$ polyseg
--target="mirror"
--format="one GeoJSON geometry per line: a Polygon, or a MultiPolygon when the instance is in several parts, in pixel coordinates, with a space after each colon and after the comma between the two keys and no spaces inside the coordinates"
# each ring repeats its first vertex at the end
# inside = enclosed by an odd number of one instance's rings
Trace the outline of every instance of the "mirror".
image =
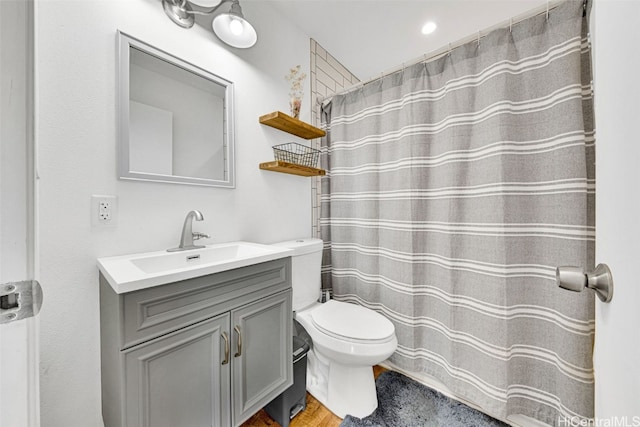
{"type": "Polygon", "coordinates": [[[119,66],[119,177],[123,179],[154,181],[234,188],[233,83],[121,32],[118,31],[119,66]]]}

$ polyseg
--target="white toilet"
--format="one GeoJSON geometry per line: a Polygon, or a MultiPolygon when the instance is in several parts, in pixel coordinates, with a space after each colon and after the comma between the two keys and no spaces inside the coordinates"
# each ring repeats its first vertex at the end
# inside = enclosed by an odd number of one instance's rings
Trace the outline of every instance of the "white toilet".
{"type": "Polygon", "coordinates": [[[367,308],[348,303],[331,300],[323,304],[318,302],[321,288],[321,279],[320,274],[323,242],[319,239],[300,239],[276,244],[293,250],[292,265],[293,307],[296,319],[308,332],[313,342],[313,347],[308,356],[307,381],[307,390],[326,407],[341,418],[348,414],[361,418],[371,414],[378,406],[372,366],[388,358],[398,348],[394,325],[383,316],[367,308]]]}

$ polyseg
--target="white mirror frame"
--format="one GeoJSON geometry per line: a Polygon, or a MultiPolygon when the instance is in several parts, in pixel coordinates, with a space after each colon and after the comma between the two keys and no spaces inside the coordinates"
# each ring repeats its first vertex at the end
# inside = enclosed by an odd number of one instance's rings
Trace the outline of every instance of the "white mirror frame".
{"type": "Polygon", "coordinates": [[[234,136],[233,83],[227,80],[150,45],[125,33],[117,31],[118,75],[118,106],[119,132],[118,155],[118,175],[120,179],[172,183],[205,186],[235,188],[235,164],[234,155],[235,147],[234,136]],[[226,159],[227,179],[222,180],[139,172],[130,170],[129,147],[130,117],[130,92],[129,88],[130,78],[130,51],[132,47],[144,52],[220,85],[225,88],[224,103],[224,123],[227,148],[226,159]]]}

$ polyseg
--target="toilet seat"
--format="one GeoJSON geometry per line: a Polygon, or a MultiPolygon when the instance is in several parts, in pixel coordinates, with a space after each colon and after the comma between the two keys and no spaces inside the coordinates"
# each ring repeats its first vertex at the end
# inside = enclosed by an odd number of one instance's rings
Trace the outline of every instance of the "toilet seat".
{"type": "Polygon", "coordinates": [[[389,357],[396,350],[397,340],[393,324],[381,315],[367,308],[361,307],[348,303],[331,300],[323,304],[318,304],[296,313],[296,318],[309,334],[313,342],[314,349],[329,359],[348,365],[374,365],[389,357]],[[337,327],[337,331],[328,329],[328,324],[334,323],[347,324],[360,322],[356,319],[347,317],[348,313],[354,313],[348,309],[358,307],[365,311],[364,318],[369,319],[373,318],[374,323],[381,326],[381,332],[374,330],[378,327],[368,328],[360,328],[370,330],[370,336],[374,339],[362,339],[363,334],[353,334],[361,337],[345,337],[346,329],[339,329],[343,326],[337,327]],[[393,332],[389,336],[387,327],[393,332]],[[330,323],[323,323],[323,320],[330,323]],[[320,313],[316,317],[316,312],[320,313]]]}
{"type": "Polygon", "coordinates": [[[353,304],[330,300],[313,310],[310,317],[314,325],[320,332],[337,339],[355,343],[370,344],[384,343],[392,340],[395,335],[395,330],[394,326],[388,319],[372,310],[353,304]]]}

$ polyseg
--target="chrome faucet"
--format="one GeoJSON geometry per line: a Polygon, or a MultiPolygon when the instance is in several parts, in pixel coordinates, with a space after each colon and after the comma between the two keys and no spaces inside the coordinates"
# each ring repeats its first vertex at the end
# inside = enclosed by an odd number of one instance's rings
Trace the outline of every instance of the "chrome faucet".
{"type": "Polygon", "coordinates": [[[201,212],[197,210],[192,210],[187,215],[184,222],[180,243],[178,247],[169,249],[166,251],[171,252],[182,251],[187,250],[204,248],[206,246],[200,245],[194,245],[194,241],[203,238],[209,238],[210,236],[204,233],[197,232],[193,232],[192,229],[193,220],[202,221],[204,218],[201,212]]]}

